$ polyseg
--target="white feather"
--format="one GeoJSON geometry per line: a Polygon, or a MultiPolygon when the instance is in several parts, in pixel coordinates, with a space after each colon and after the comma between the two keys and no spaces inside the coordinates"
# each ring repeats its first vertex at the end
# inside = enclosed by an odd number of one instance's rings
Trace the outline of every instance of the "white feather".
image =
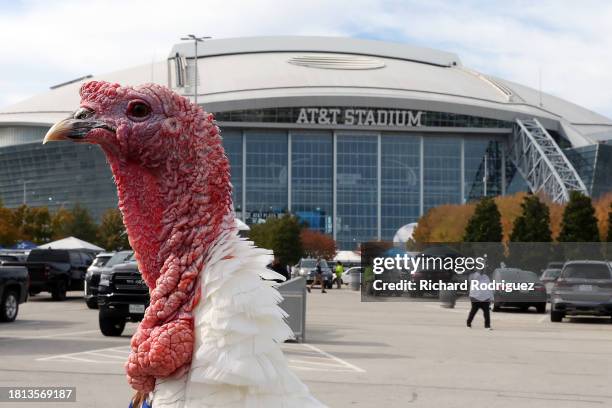
{"type": "Polygon", "coordinates": [[[255,247],[250,241],[240,238],[233,229],[219,237],[211,249],[200,274],[202,297],[200,302],[194,310],[194,322],[196,339],[191,367],[188,373],[180,378],[169,378],[157,381],[153,397],[153,408],[319,408],[325,406],[311,396],[307,388],[288,367],[279,344],[294,335],[283,319],[287,315],[277,305],[283,299],[278,291],[259,276],[275,279],[281,276],[265,268],[271,257],[271,252],[255,247]]]}

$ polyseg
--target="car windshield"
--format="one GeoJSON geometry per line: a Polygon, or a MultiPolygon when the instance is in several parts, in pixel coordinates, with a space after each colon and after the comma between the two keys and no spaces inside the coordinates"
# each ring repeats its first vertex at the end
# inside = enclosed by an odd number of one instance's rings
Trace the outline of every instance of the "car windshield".
{"type": "MultiPolygon", "coordinates": [[[[317,263],[317,259],[305,259],[301,261],[300,267],[303,268],[315,268],[317,263]]],[[[325,260],[321,260],[320,262],[321,264],[321,268],[328,268],[327,262],[325,260]]]]}
{"type": "Polygon", "coordinates": [[[132,251],[120,251],[111,257],[105,265],[107,267],[111,267],[117,264],[124,262],[132,253],[132,251]]]}
{"type": "Polygon", "coordinates": [[[112,256],[108,255],[110,256],[100,256],[96,257],[92,263],[92,266],[99,267],[101,267],[107,264],[107,263],[111,258],[112,256]]]}
{"type": "Polygon", "coordinates": [[[546,269],[542,275],[542,278],[554,279],[559,277],[561,272],[561,269],[548,269],[547,271],[546,269]]]}
{"type": "Polygon", "coordinates": [[[612,279],[611,275],[610,270],[606,264],[602,263],[588,263],[583,264],[570,264],[566,266],[563,270],[563,277],[573,279],[592,279],[596,280],[601,279],[612,279]]]}
{"type": "Polygon", "coordinates": [[[27,258],[27,262],[58,262],[69,263],[70,261],[68,251],[64,250],[32,250],[27,258]]]}

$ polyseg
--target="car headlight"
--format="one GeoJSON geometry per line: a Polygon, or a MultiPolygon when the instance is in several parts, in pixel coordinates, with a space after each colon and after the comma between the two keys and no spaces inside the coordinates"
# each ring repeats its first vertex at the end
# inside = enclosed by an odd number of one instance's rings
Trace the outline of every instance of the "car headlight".
{"type": "Polygon", "coordinates": [[[299,275],[305,275],[307,271],[304,268],[300,268],[299,271],[299,275]]]}
{"type": "Polygon", "coordinates": [[[104,274],[104,273],[100,275],[100,279],[99,284],[101,286],[109,286],[110,284],[110,274],[104,274]]]}

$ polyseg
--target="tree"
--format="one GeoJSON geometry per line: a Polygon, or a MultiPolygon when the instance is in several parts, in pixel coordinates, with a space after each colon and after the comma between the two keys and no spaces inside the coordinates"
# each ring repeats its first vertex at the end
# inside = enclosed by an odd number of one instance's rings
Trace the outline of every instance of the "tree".
{"type": "Polygon", "coordinates": [[[501,242],[503,237],[501,220],[501,216],[495,201],[490,197],[484,197],[478,203],[472,216],[469,220],[465,231],[464,238],[464,242],[501,242]]]}
{"type": "Polygon", "coordinates": [[[51,216],[52,238],[54,240],[56,240],[68,237],[71,235],[71,229],[73,224],[74,218],[73,214],[68,210],[62,207],[61,207],[51,216]]]}
{"type": "Polygon", "coordinates": [[[61,208],[55,213],[51,219],[51,223],[53,232],[53,239],[55,240],[72,236],[90,242],[96,242],[97,236],[97,226],[86,208],[76,204],[71,211],[61,208]]]}
{"type": "Polygon", "coordinates": [[[521,205],[522,211],[521,215],[515,219],[511,236],[509,241],[518,242],[552,242],[550,226],[550,215],[548,206],[544,203],[535,195],[526,195],[521,205]]]}
{"type": "Polygon", "coordinates": [[[29,207],[26,205],[22,205],[12,210],[11,218],[12,223],[18,234],[16,239],[31,241],[38,244],[42,244],[50,241],[52,234],[51,217],[47,207],[29,207]]]}
{"type": "Polygon", "coordinates": [[[333,259],[337,252],[336,242],[329,235],[306,228],[300,232],[300,238],[304,253],[306,256],[314,258],[333,259]]]}
{"type": "Polygon", "coordinates": [[[606,241],[608,242],[612,242],[612,202],[610,205],[610,211],[608,214],[608,225],[606,241]]]}
{"type": "Polygon", "coordinates": [[[303,251],[300,236],[301,227],[297,217],[290,215],[285,215],[279,218],[268,218],[265,223],[252,226],[249,236],[257,246],[273,250],[274,254],[283,265],[292,265],[298,262],[303,255],[303,251]]]}
{"type": "Polygon", "coordinates": [[[13,213],[10,209],[4,208],[0,202],[0,246],[10,246],[14,245],[19,238],[19,229],[14,225],[13,218],[13,213]]]}
{"type": "Polygon", "coordinates": [[[117,209],[110,208],[104,213],[98,231],[98,243],[107,250],[122,250],[129,249],[130,247],[126,230],[122,218],[121,212],[117,209]]]}
{"type": "Polygon", "coordinates": [[[97,237],[97,226],[95,223],[88,210],[77,203],[72,209],[73,221],[71,226],[70,235],[88,242],[95,242],[97,237]]]}
{"type": "Polygon", "coordinates": [[[558,242],[600,242],[599,233],[595,211],[591,202],[591,198],[577,191],[571,191],[569,201],[566,206],[563,214],[561,232],[558,238],[558,242]]]}

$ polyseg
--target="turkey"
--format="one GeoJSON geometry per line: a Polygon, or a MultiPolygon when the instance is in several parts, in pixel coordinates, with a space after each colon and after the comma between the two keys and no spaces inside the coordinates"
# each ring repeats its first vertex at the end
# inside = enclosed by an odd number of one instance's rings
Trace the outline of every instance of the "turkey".
{"type": "Polygon", "coordinates": [[[131,353],[125,366],[129,384],[137,391],[133,406],[152,403],[153,408],[258,407],[320,407],[325,406],[311,396],[308,389],[289,368],[279,344],[293,335],[284,321],[284,312],[277,306],[282,296],[259,276],[271,273],[266,268],[270,252],[255,247],[252,242],[239,237],[233,213],[229,165],[214,118],[187,99],[162,86],[153,84],[131,87],[99,81],[84,83],[80,90],[81,106],[71,117],[55,124],[47,133],[43,142],[62,140],[99,145],[105,153],[118,189],[119,207],[144,280],[149,288],[151,302],[131,341],[131,353]]]}

